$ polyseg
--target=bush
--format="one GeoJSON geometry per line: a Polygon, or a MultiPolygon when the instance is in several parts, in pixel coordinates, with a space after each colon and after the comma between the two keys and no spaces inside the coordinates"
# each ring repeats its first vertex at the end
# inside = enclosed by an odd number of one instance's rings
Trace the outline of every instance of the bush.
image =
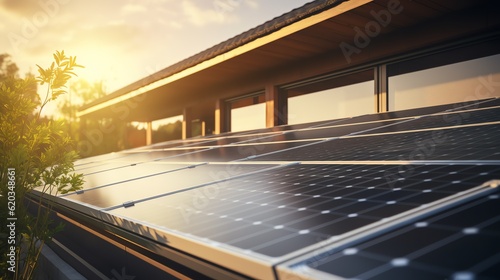
{"type": "Polygon", "coordinates": [[[54,61],[51,66],[45,69],[39,66],[39,76],[35,79],[31,78],[19,79],[12,75],[3,77],[0,82],[0,219],[7,222],[7,226],[2,225],[0,232],[0,247],[2,252],[0,267],[1,279],[33,279],[39,254],[45,243],[51,240],[53,234],[61,230],[62,225],[54,226],[49,214],[53,204],[53,197],[58,194],[76,190],[83,184],[82,174],[74,174],[73,162],[77,157],[72,140],[63,132],[64,122],[51,120],[40,117],[44,106],[66,92],[66,83],[74,74],[74,69],[81,66],[76,63],[76,57],[68,56],[59,51],[54,54],[54,61]],[[36,93],[36,83],[47,87],[45,98],[42,102],[36,93]],[[35,214],[30,214],[27,209],[34,206],[37,210],[35,214]]]}

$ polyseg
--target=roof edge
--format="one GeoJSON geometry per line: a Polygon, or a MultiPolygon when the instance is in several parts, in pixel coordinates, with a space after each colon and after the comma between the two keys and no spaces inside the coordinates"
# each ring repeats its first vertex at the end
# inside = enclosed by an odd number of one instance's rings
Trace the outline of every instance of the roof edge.
{"type": "Polygon", "coordinates": [[[339,5],[350,0],[316,0],[306,4],[280,16],[274,18],[260,25],[242,33],[222,42],[196,54],[178,62],[159,71],[130,84],[94,101],[80,107],[79,111],[82,111],[104,102],[111,100],[165,78],[185,70],[242,46],[260,38],[264,37],[277,31],[285,27],[339,5]]]}

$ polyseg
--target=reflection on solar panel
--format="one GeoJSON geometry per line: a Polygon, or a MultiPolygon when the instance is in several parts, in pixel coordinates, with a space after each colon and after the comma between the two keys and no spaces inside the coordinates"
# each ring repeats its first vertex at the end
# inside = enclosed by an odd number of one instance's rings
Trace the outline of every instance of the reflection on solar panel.
{"type": "Polygon", "coordinates": [[[454,104],[313,123],[210,136],[205,138],[173,141],[77,161],[75,171],[85,174],[84,190],[56,197],[57,204],[97,218],[107,225],[145,238],[144,248],[169,248],[197,258],[206,263],[205,268],[216,267],[250,278],[269,279],[380,278],[494,279],[499,277],[500,221],[495,211],[498,206],[498,192],[495,188],[500,178],[500,106],[498,98],[462,104],[454,104]]]}

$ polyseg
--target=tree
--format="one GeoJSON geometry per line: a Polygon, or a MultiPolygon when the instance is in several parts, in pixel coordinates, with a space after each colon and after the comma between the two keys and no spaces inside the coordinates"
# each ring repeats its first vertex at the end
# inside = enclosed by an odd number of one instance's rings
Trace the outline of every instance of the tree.
{"type": "MultiPolygon", "coordinates": [[[[62,117],[66,122],[66,129],[68,134],[77,142],[81,141],[80,136],[80,121],[77,116],[78,109],[84,104],[89,103],[97,99],[106,95],[104,88],[104,84],[103,81],[91,83],[83,79],[79,79],[70,85],[69,92],[63,99],[59,100],[57,106],[58,110],[62,117]]],[[[90,127],[96,126],[96,124],[90,124],[90,127]]]]}
{"type": "Polygon", "coordinates": [[[0,54],[0,81],[5,79],[8,77],[12,77],[17,78],[19,69],[17,65],[11,61],[11,56],[7,54],[0,54]]]}
{"type": "Polygon", "coordinates": [[[106,95],[104,87],[104,82],[100,81],[91,83],[83,79],[80,79],[70,85],[70,91],[68,95],[58,103],[58,109],[65,119],[77,121],[76,114],[79,108],[83,105],[91,102],[106,95]]]}
{"type": "Polygon", "coordinates": [[[70,135],[77,141],[79,154],[84,157],[88,157],[120,150],[127,148],[126,134],[128,127],[126,123],[120,121],[116,118],[87,119],[83,120],[77,117],[78,109],[83,105],[91,102],[106,95],[105,87],[103,81],[94,82],[90,82],[80,79],[70,85],[70,91],[68,95],[58,103],[58,110],[67,124],[65,127],[70,135]]]}
{"type": "MultiPolygon", "coordinates": [[[[73,163],[77,156],[72,139],[64,133],[63,122],[44,119],[40,117],[44,106],[66,93],[66,84],[71,77],[76,75],[74,69],[81,66],[76,63],[76,57],[68,56],[58,50],[54,55],[54,61],[48,69],[38,66],[39,75],[35,78],[28,76],[24,80],[12,75],[14,67],[7,67],[5,71],[10,74],[1,77],[0,84],[0,219],[7,222],[8,227],[2,226],[0,232],[0,246],[3,252],[0,258],[0,279],[33,279],[38,257],[45,243],[51,240],[53,234],[61,230],[61,225],[54,225],[50,217],[54,197],[58,194],[77,190],[83,184],[83,175],[74,173],[73,163]],[[37,83],[47,87],[43,100],[33,97],[33,85],[37,83]],[[27,210],[33,207],[37,210],[32,213],[27,210]]],[[[6,61],[4,56],[2,64],[6,61]]]]}
{"type": "Polygon", "coordinates": [[[182,122],[178,120],[176,122],[163,125],[159,126],[157,130],[153,131],[153,137],[155,142],[160,142],[172,140],[181,139],[182,137],[182,122]]]}

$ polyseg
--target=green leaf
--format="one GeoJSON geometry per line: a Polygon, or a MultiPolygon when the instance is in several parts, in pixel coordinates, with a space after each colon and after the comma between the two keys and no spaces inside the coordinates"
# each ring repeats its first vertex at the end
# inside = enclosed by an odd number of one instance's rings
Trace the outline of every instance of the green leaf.
{"type": "Polygon", "coordinates": [[[42,67],[37,64],[36,65],[38,68],[38,70],[41,76],[45,76],[45,71],[42,67]]]}
{"type": "Polygon", "coordinates": [[[58,55],[57,54],[57,51],[54,55],[53,53],[53,56],[57,64],[58,66],[60,62],[58,55]]]}

